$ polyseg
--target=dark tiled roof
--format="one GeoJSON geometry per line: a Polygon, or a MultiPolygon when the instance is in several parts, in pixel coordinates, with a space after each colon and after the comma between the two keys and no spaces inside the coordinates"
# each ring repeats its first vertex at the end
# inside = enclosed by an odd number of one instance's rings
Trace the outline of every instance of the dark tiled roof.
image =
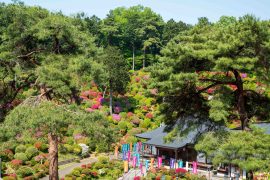
{"type": "Polygon", "coordinates": [[[179,130],[179,132],[186,132],[179,135],[172,141],[167,143],[164,140],[164,138],[168,133],[166,129],[169,127],[163,126],[158,128],[154,130],[140,134],[135,135],[140,138],[148,139],[149,140],[144,143],[146,144],[153,145],[159,147],[165,147],[171,149],[177,149],[185,146],[189,144],[194,144],[199,136],[203,133],[209,130],[213,127],[213,124],[209,123],[210,122],[205,120],[189,116],[189,117],[182,118],[178,120],[178,122],[176,126],[179,130]]]}

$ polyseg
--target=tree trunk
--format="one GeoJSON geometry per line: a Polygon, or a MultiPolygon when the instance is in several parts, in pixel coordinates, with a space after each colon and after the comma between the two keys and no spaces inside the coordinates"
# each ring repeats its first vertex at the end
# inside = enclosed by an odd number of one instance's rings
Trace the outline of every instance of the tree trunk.
{"type": "Polygon", "coordinates": [[[146,55],[146,48],[144,48],[144,53],[143,66],[143,70],[145,67],[146,55]]]}
{"type": "Polygon", "coordinates": [[[58,170],[58,139],[57,135],[55,135],[51,133],[48,134],[49,146],[49,180],[57,180],[59,179],[58,170]]]}
{"type": "Polygon", "coordinates": [[[133,61],[132,70],[135,70],[135,47],[133,43],[133,61]]]}
{"type": "Polygon", "coordinates": [[[72,102],[74,102],[78,105],[82,104],[81,103],[81,100],[79,96],[78,95],[78,91],[75,89],[73,88],[71,89],[72,95],[71,94],[72,102]]]}
{"type": "Polygon", "coordinates": [[[113,107],[112,99],[113,101],[113,97],[112,92],[113,94],[112,89],[112,83],[110,79],[110,114],[111,116],[113,112],[113,108],[112,105],[113,107]]]}
{"type": "Polygon", "coordinates": [[[240,116],[241,124],[241,128],[242,130],[246,130],[248,127],[248,121],[249,121],[245,106],[245,99],[244,95],[243,82],[241,77],[238,71],[237,70],[233,70],[234,75],[236,80],[237,90],[237,106],[238,112],[240,116]]]}
{"type": "Polygon", "coordinates": [[[104,90],[103,95],[102,97],[105,98],[106,91],[107,89],[107,85],[104,90]]]}

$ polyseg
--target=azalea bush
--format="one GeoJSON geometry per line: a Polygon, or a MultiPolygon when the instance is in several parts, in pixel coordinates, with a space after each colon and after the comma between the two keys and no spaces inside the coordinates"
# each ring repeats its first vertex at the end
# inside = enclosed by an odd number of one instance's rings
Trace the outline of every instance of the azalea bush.
{"type": "Polygon", "coordinates": [[[108,157],[100,156],[99,158],[98,156],[98,161],[91,164],[86,164],[80,165],[82,166],[78,168],[74,168],[70,174],[66,175],[64,179],[67,180],[78,179],[76,178],[83,179],[103,179],[110,180],[117,179],[122,176],[122,175],[124,172],[123,166],[123,162],[118,160],[112,160],[110,161],[108,157]]]}

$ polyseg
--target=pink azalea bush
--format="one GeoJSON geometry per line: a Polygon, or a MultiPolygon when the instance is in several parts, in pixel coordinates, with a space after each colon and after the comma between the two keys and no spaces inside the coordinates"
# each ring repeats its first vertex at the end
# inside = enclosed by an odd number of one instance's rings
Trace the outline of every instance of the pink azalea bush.
{"type": "Polygon", "coordinates": [[[112,116],[113,120],[120,121],[121,120],[121,116],[118,114],[112,114],[112,116]]]}

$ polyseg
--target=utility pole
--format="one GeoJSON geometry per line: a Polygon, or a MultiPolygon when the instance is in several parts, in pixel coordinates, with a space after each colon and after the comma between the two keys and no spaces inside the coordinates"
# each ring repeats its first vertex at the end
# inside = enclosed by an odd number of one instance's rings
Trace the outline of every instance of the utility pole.
{"type": "Polygon", "coordinates": [[[0,157],[0,180],[3,178],[1,176],[2,172],[2,162],[0,157]]]}

